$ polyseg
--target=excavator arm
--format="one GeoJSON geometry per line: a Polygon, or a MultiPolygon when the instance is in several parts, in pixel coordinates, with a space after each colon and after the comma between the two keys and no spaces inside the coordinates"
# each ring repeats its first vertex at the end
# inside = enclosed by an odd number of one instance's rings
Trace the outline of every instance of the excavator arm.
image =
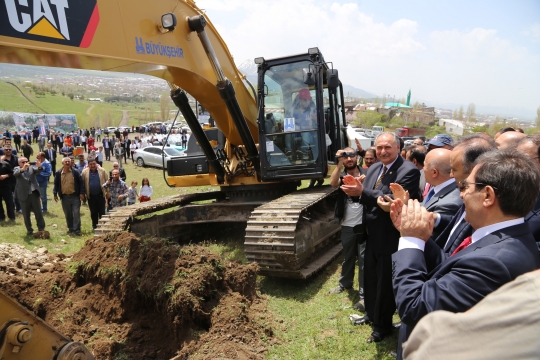
{"type": "MultiPolygon", "coordinates": [[[[207,51],[198,37],[199,32],[188,19],[198,19],[203,13],[192,0],[152,0],[60,0],[4,0],[0,6],[0,62],[55,67],[137,73],[159,77],[183,89],[198,100],[208,111],[231,145],[245,145],[241,135],[222,96],[216,87],[219,81],[213,63],[208,59],[207,51]],[[174,15],[178,24],[169,31],[161,26],[161,16],[169,13],[174,15]]],[[[229,81],[254,142],[258,143],[257,108],[254,96],[244,84],[245,76],[239,72],[226,45],[210,21],[206,17],[204,31],[210,43],[224,75],[229,81]]]]}

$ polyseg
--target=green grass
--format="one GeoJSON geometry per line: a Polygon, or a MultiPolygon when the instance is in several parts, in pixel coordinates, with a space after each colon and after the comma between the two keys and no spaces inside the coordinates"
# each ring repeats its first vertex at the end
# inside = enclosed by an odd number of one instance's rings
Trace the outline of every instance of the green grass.
{"type": "Polygon", "coordinates": [[[60,93],[53,95],[47,93],[43,96],[36,96],[34,92],[25,87],[23,82],[14,82],[19,88],[34,104],[25,99],[14,86],[3,81],[0,81],[0,111],[34,113],[43,113],[42,109],[48,113],[57,114],[75,114],[80,128],[88,128],[92,126],[99,126],[103,127],[112,126],[118,126],[122,120],[123,110],[127,110],[130,117],[128,124],[136,126],[142,123],[153,121],[160,121],[160,105],[157,103],[139,103],[141,104],[93,102],[75,99],[71,100],[68,96],[64,96],[60,93]],[[100,118],[100,124],[96,125],[96,117],[100,118]],[[87,112],[93,105],[93,107],[87,115],[87,112]],[[144,111],[147,107],[150,111],[144,111]]]}

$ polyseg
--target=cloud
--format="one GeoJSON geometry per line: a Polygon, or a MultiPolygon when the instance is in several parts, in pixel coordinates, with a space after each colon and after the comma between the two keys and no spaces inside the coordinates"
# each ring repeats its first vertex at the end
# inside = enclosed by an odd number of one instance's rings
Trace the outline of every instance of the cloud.
{"type": "Polygon", "coordinates": [[[540,22],[539,22],[532,24],[527,30],[523,32],[524,35],[530,37],[535,42],[536,42],[540,41],[540,22]]]}
{"type": "MultiPolygon", "coordinates": [[[[233,55],[237,64],[260,56],[271,58],[307,52],[308,48],[317,46],[339,71],[341,82],[381,95],[405,97],[411,87],[414,99],[467,104],[472,102],[478,105],[507,105],[537,109],[540,90],[540,55],[533,54],[524,46],[517,45],[500,35],[497,29],[472,27],[467,30],[455,29],[449,23],[448,30],[434,31],[424,28],[416,20],[404,18],[390,23],[378,22],[374,16],[364,13],[356,3],[330,3],[317,0],[231,1],[225,6],[222,1],[210,0],[198,0],[197,5],[205,9],[233,55]]],[[[528,29],[531,37],[540,32],[540,25],[536,24],[528,29]]]]}

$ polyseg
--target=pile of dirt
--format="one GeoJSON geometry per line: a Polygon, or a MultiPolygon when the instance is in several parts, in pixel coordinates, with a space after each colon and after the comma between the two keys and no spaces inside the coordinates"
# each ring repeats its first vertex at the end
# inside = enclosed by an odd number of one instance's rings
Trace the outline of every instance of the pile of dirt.
{"type": "Polygon", "coordinates": [[[0,288],[53,326],[60,332],[76,341],[84,342],[98,359],[211,359],[220,358],[243,359],[263,359],[267,350],[267,344],[272,341],[272,331],[265,299],[256,294],[256,264],[243,265],[233,262],[225,262],[217,255],[200,246],[181,246],[163,239],[139,238],[132,234],[123,232],[90,239],[82,250],[73,256],[69,262],[61,261],[47,263],[47,273],[34,271],[30,276],[24,272],[0,273],[0,288]]]}

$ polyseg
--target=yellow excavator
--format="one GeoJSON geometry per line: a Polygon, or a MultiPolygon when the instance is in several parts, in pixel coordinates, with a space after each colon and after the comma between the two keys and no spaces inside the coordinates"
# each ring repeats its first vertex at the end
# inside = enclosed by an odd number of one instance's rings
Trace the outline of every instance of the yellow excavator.
{"type": "Polygon", "coordinates": [[[305,53],[269,59],[260,56],[254,60],[258,68],[257,83],[253,84],[238,70],[226,45],[204,12],[191,0],[9,0],[0,1],[0,62],[18,64],[145,74],[165,79],[171,87],[171,96],[192,132],[186,156],[168,160],[165,179],[170,187],[210,185],[219,186],[219,191],[170,196],[116,211],[102,218],[96,234],[122,230],[183,240],[210,230],[215,231],[235,225],[245,231],[245,250],[249,262],[258,262],[262,275],[306,279],[334,258],[341,250],[339,239],[340,226],[332,219],[336,192],[328,185],[298,190],[301,180],[325,178],[336,151],[348,144],[342,86],[336,69],[326,61],[318,48],[306,48],[305,53]],[[187,93],[195,98],[210,115],[216,127],[203,129],[189,103],[187,93]],[[168,208],[176,210],[152,216],[142,216],[168,208]]]}

